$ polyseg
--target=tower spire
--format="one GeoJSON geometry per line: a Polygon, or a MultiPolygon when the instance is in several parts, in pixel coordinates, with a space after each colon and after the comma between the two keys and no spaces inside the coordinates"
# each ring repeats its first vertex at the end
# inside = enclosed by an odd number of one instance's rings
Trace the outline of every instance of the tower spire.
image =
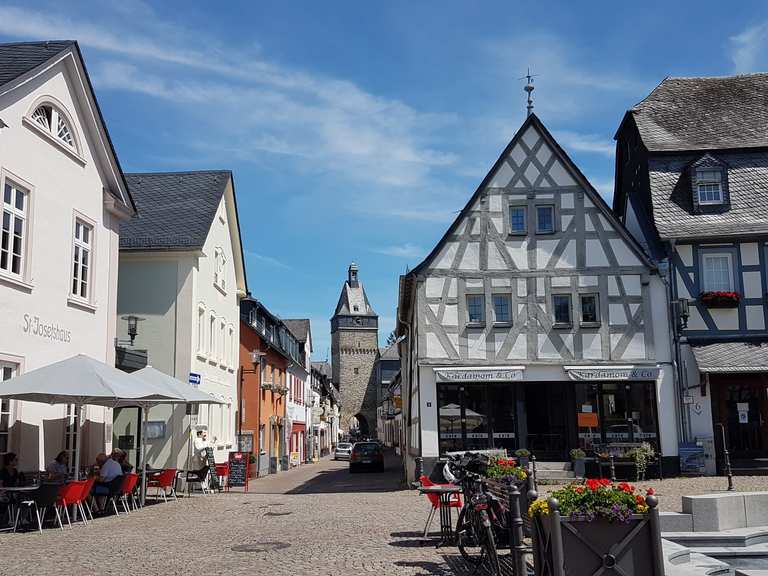
{"type": "Polygon", "coordinates": [[[526,76],[519,79],[526,79],[527,83],[523,90],[527,93],[527,115],[529,116],[532,114],[534,106],[533,102],[532,93],[534,90],[533,80],[536,75],[531,74],[530,68],[528,68],[526,76]]]}

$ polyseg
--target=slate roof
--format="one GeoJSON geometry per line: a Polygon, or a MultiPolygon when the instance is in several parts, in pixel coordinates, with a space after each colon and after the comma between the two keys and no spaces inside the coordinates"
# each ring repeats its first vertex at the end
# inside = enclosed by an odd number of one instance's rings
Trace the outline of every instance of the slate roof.
{"type": "Polygon", "coordinates": [[[311,362],[311,366],[318,371],[324,375],[330,380],[332,376],[332,370],[330,365],[326,360],[321,362],[311,362]]]}
{"type": "Polygon", "coordinates": [[[642,101],[630,110],[638,127],[644,145],[650,152],[669,151],[684,151],[763,147],[768,145],[768,73],[753,74],[723,77],[695,77],[691,78],[669,77],[664,80],[642,101]]]}
{"type": "Polygon", "coordinates": [[[120,234],[120,250],[189,250],[202,248],[205,242],[228,182],[232,176],[231,171],[225,170],[190,172],[142,173],[125,174],[130,190],[140,214],[122,224],[120,234]]]}
{"type": "Polygon", "coordinates": [[[385,348],[380,348],[380,360],[399,360],[400,358],[397,344],[392,344],[385,348]]]}
{"type": "Polygon", "coordinates": [[[671,157],[665,156],[651,156],[648,161],[650,185],[655,224],[662,238],[695,238],[736,236],[744,234],[768,233],[768,152],[746,151],[742,153],[714,153],[715,158],[726,162],[730,207],[719,212],[693,213],[693,195],[687,170],[688,166],[699,158],[700,154],[671,157]]]}
{"type": "Polygon", "coordinates": [[[44,63],[60,52],[74,45],[74,41],[67,40],[63,41],[0,43],[0,87],[44,63]]]}
{"type": "Polygon", "coordinates": [[[691,347],[701,372],[716,373],[759,372],[768,371],[768,343],[727,342],[695,346],[691,347]]]}
{"type": "Polygon", "coordinates": [[[300,343],[306,343],[310,332],[310,319],[286,319],[282,320],[288,329],[300,343]]]}
{"type": "Polygon", "coordinates": [[[356,287],[351,286],[349,282],[345,281],[334,315],[369,316],[377,316],[369,302],[362,283],[358,282],[356,287]],[[354,309],[357,305],[357,310],[354,309]]]}

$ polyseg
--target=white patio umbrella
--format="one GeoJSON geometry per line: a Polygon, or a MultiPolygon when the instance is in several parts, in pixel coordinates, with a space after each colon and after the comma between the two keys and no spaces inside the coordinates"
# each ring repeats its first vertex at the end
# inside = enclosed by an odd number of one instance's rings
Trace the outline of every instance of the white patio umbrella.
{"type": "MultiPolygon", "coordinates": [[[[94,405],[110,407],[141,405],[161,401],[183,402],[182,398],[166,387],[161,387],[126,373],[85,355],[81,354],[28,372],[0,383],[0,397],[51,404],[75,404],[82,415],[82,405],[94,405]]],[[[79,478],[80,459],[82,431],[82,416],[78,421],[79,430],[76,437],[75,458],[75,479],[79,478]]]]}
{"type": "Polygon", "coordinates": [[[143,470],[141,492],[141,501],[143,506],[146,493],[146,466],[147,462],[146,451],[146,426],[148,419],[148,408],[153,405],[160,404],[169,404],[184,403],[197,405],[204,404],[223,404],[223,402],[189,384],[162,372],[150,366],[148,366],[131,374],[157,388],[165,389],[179,399],[169,400],[154,400],[142,405],[143,418],[144,422],[142,437],[141,457],[143,470]]]}

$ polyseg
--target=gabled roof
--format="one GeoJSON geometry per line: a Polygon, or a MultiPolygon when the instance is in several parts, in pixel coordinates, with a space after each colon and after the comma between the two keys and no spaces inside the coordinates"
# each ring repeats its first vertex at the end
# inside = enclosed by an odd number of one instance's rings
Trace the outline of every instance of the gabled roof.
{"type": "Polygon", "coordinates": [[[36,68],[64,50],[76,45],[75,41],[66,40],[62,41],[34,42],[5,43],[0,45],[0,86],[1,86],[36,68]]]}
{"type": "Polygon", "coordinates": [[[310,333],[310,319],[284,319],[283,322],[289,330],[300,343],[306,343],[310,333]]]}
{"type": "Polygon", "coordinates": [[[118,182],[118,186],[122,187],[125,197],[121,196],[120,191],[107,188],[108,193],[117,201],[126,215],[134,215],[136,211],[136,205],[130,191],[99,105],[82,54],[76,41],[68,40],[58,41],[28,42],[4,43],[0,44],[0,88],[16,80],[42,66],[55,57],[66,51],[72,51],[83,73],[87,94],[92,101],[96,119],[99,124],[104,136],[106,153],[112,161],[118,182]]]}
{"type": "Polygon", "coordinates": [[[651,156],[648,161],[649,176],[654,222],[661,238],[704,238],[738,236],[745,234],[768,233],[768,152],[758,151],[715,154],[716,159],[723,162],[727,169],[727,178],[729,205],[722,210],[694,213],[693,193],[688,172],[688,167],[702,157],[698,154],[675,156],[651,156]]]}
{"type": "MultiPolygon", "coordinates": [[[[428,267],[431,262],[439,255],[444,245],[452,235],[456,233],[458,228],[465,219],[505,160],[509,155],[517,142],[532,124],[556,156],[559,158],[588,197],[602,213],[626,242],[643,264],[651,268],[655,267],[635,238],[628,232],[623,224],[616,218],[615,214],[575,164],[561,147],[536,115],[532,112],[523,123],[480,184],[474,193],[438,243],[424,260],[417,266],[401,278],[401,282],[408,283],[410,279],[417,276],[428,267]]],[[[401,296],[404,289],[409,287],[401,285],[401,296]]]]}
{"type": "Polygon", "coordinates": [[[203,247],[225,190],[232,176],[230,170],[213,170],[211,171],[151,173],[138,173],[126,174],[126,179],[141,214],[122,225],[120,236],[120,250],[195,250],[203,247]]]}
{"type": "Polygon", "coordinates": [[[634,118],[644,145],[650,152],[707,150],[768,147],[768,72],[744,75],[721,77],[666,77],[648,96],[629,111],[634,118]]]}

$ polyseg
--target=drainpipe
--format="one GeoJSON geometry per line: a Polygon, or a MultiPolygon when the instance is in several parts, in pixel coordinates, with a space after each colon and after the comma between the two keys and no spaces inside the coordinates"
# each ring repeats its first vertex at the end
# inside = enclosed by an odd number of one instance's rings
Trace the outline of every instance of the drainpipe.
{"type": "MultiPolygon", "coordinates": [[[[408,365],[409,387],[407,400],[409,409],[406,414],[405,428],[406,432],[405,436],[408,438],[408,442],[401,441],[401,445],[403,465],[403,471],[405,483],[408,484],[408,473],[406,464],[410,450],[410,436],[409,431],[411,415],[410,411],[411,403],[410,398],[413,385],[413,380],[411,367],[413,354],[412,351],[412,325],[408,322],[402,319],[400,309],[398,306],[397,315],[397,320],[407,327],[408,365]]],[[[419,443],[419,458],[421,458],[421,437],[419,443]]],[[[421,417],[418,424],[421,425],[421,417]]],[[[403,402],[407,401],[404,398],[403,402]]]]}
{"type": "Polygon", "coordinates": [[[679,313],[677,304],[676,273],[672,258],[675,248],[675,239],[667,242],[667,258],[668,264],[666,277],[664,280],[668,289],[668,297],[670,332],[673,338],[673,371],[674,381],[677,398],[676,422],[681,441],[686,442],[690,436],[690,422],[689,407],[684,402],[684,398],[687,381],[681,358],[679,313]]]}

